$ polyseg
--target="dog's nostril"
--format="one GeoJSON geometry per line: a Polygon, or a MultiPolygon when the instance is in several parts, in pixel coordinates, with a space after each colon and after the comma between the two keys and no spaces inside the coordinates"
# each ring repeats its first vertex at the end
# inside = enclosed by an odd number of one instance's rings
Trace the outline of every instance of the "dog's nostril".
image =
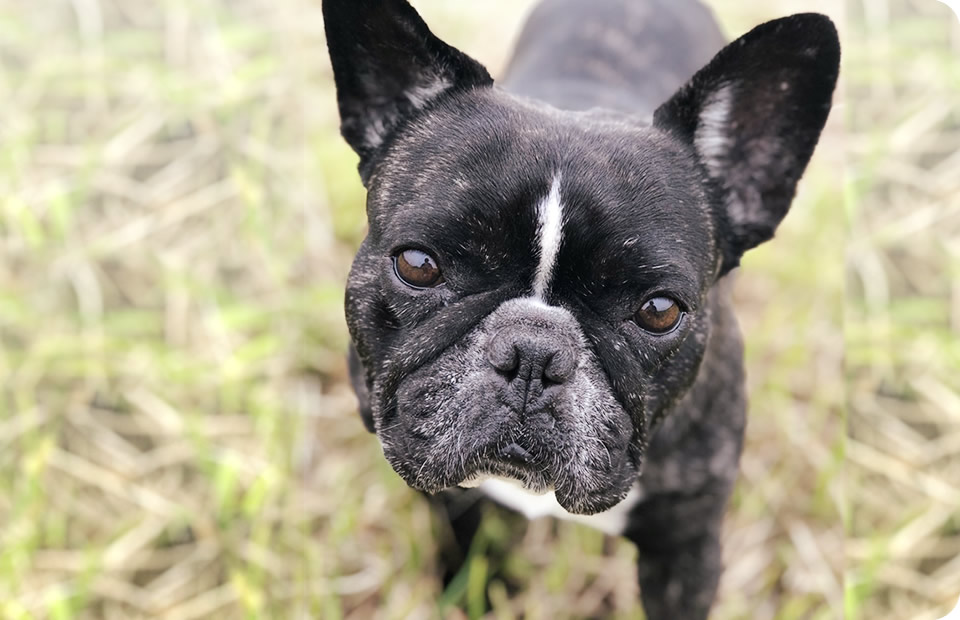
{"type": "Polygon", "coordinates": [[[514,372],[519,368],[520,357],[515,344],[510,339],[503,336],[503,334],[498,334],[489,344],[487,350],[487,358],[491,365],[497,370],[503,373],[509,374],[514,372]]]}
{"type": "Polygon", "coordinates": [[[560,347],[550,358],[545,365],[543,371],[543,377],[545,382],[556,384],[562,384],[569,380],[572,376],[577,366],[577,358],[573,350],[569,347],[560,347]]]}

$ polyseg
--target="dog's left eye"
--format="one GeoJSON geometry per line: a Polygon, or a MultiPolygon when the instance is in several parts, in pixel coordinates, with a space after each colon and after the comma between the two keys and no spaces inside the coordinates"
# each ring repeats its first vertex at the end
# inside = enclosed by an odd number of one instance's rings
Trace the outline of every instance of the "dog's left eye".
{"type": "Polygon", "coordinates": [[[436,287],[444,282],[442,274],[433,257],[425,252],[413,249],[407,249],[394,256],[394,265],[395,273],[402,282],[414,288],[421,289],[436,287]]]}
{"type": "Polygon", "coordinates": [[[683,313],[676,301],[668,297],[655,297],[646,301],[634,316],[634,320],[642,329],[653,334],[662,335],[672,332],[680,323],[683,313]]]}

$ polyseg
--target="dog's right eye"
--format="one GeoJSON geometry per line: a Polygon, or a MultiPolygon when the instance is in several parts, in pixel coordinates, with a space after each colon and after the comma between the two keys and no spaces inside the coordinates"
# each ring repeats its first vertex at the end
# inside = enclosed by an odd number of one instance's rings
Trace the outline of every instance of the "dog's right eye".
{"type": "Polygon", "coordinates": [[[430,255],[419,250],[407,249],[394,256],[394,267],[397,277],[408,286],[418,289],[424,289],[438,286],[444,282],[443,276],[434,258],[430,255]]]}
{"type": "Polygon", "coordinates": [[[656,335],[664,335],[673,331],[679,324],[684,314],[675,300],[668,297],[655,297],[646,301],[634,316],[634,320],[643,330],[656,335]]]}

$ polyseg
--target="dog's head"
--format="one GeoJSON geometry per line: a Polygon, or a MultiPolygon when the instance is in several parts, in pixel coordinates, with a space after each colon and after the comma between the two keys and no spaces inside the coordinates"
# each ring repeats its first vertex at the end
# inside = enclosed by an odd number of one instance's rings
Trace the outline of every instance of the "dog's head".
{"type": "Polygon", "coordinates": [[[658,421],[693,383],[709,339],[709,293],[716,280],[737,265],[743,252],[772,237],[787,209],[827,116],[838,69],[839,49],[835,29],[823,15],[798,15],[764,24],[728,46],[656,111],[651,122],[599,112],[565,112],[512,96],[496,87],[482,65],[434,37],[406,0],[324,0],[324,14],[344,137],[360,156],[360,174],[368,190],[369,234],[358,252],[348,283],[346,310],[353,343],[351,370],[365,423],[378,434],[390,464],[411,486],[432,492],[494,474],[515,478],[535,492],[555,488],[558,502],[572,513],[594,513],[620,501],[639,472],[647,439],[658,421]]]}

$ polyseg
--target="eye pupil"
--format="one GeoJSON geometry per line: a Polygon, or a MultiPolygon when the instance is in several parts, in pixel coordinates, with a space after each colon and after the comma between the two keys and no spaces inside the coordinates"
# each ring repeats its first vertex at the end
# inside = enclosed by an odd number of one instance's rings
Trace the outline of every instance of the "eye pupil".
{"type": "Polygon", "coordinates": [[[643,329],[651,333],[662,335],[673,331],[678,325],[683,314],[678,305],[673,299],[666,297],[655,297],[646,301],[634,317],[635,322],[643,329]]]}
{"type": "Polygon", "coordinates": [[[442,274],[436,263],[435,259],[430,255],[420,250],[408,249],[400,253],[394,257],[394,265],[396,274],[401,281],[414,288],[428,288],[437,286],[443,282],[442,274]]]}

